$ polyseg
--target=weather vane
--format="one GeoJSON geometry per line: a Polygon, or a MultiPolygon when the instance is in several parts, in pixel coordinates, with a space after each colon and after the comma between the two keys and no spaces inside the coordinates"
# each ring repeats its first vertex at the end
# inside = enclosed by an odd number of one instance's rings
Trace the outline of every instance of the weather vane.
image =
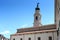
{"type": "Polygon", "coordinates": [[[37,8],[39,4],[38,0],[36,0],[37,6],[37,8]]]}
{"type": "Polygon", "coordinates": [[[37,3],[37,8],[39,4],[40,3],[37,3]]]}

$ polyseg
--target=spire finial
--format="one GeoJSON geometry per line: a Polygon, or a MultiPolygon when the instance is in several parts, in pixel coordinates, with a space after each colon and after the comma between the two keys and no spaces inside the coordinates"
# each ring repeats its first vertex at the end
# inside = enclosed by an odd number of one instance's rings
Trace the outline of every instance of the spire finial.
{"type": "Polygon", "coordinates": [[[39,2],[38,2],[35,10],[40,10],[39,6],[39,2]]]}
{"type": "Polygon", "coordinates": [[[39,6],[39,1],[37,4],[37,9],[39,6]]]}

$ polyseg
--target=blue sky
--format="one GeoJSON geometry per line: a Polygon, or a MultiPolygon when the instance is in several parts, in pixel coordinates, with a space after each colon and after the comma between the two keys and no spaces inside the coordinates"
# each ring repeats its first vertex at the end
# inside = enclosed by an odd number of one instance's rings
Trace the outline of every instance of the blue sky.
{"type": "Polygon", "coordinates": [[[16,33],[17,29],[20,28],[32,27],[33,25],[34,20],[34,16],[33,16],[35,12],[35,8],[38,1],[40,4],[39,3],[40,11],[41,16],[42,14],[41,21],[42,19],[41,23],[44,25],[53,24],[54,22],[54,0],[37,0],[39,1],[33,0],[0,0],[0,34],[2,34],[6,37],[9,38],[10,36],[10,34],[12,34],[16,33]]]}

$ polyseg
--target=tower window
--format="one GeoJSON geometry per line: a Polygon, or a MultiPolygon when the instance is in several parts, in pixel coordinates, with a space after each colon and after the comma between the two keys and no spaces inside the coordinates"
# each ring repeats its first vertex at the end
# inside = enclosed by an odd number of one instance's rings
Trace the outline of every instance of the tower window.
{"type": "Polygon", "coordinates": [[[39,38],[38,36],[38,40],[41,40],[40,36],[39,38]]]}
{"type": "Polygon", "coordinates": [[[50,35],[49,40],[52,40],[52,37],[50,35]]]}
{"type": "Polygon", "coordinates": [[[30,40],[31,40],[31,38],[27,39],[30,40]]]}
{"type": "Polygon", "coordinates": [[[36,15],[36,20],[38,20],[38,17],[36,15]]]}

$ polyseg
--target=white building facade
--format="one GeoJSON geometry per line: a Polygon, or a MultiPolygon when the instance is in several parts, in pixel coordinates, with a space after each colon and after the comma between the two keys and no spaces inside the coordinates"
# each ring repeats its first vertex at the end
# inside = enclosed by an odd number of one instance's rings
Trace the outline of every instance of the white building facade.
{"type": "Polygon", "coordinates": [[[41,22],[41,16],[40,12],[39,3],[37,3],[37,7],[35,9],[34,18],[34,22],[33,27],[29,28],[27,28],[17,29],[17,32],[16,33],[11,35],[10,38],[10,40],[58,40],[58,31],[59,33],[58,28],[59,28],[58,24],[59,26],[60,14],[60,10],[59,12],[57,11],[58,9],[57,4],[58,6],[57,1],[58,0],[55,0],[55,24],[46,25],[42,25],[41,22]],[[59,14],[57,14],[58,12],[59,14]],[[58,15],[59,17],[57,17],[58,15]],[[58,27],[57,27],[57,26],[58,26],[58,27]]]}
{"type": "Polygon", "coordinates": [[[47,33],[38,33],[34,34],[33,32],[33,34],[29,34],[19,35],[19,34],[11,36],[11,40],[53,40],[57,40],[57,36],[56,32],[51,32],[47,33]],[[50,38],[48,37],[52,37],[52,39],[50,38]],[[30,38],[31,39],[29,39],[29,38],[30,38]]]}
{"type": "Polygon", "coordinates": [[[1,34],[0,35],[0,40],[9,40],[9,39],[5,37],[1,34]]]}

